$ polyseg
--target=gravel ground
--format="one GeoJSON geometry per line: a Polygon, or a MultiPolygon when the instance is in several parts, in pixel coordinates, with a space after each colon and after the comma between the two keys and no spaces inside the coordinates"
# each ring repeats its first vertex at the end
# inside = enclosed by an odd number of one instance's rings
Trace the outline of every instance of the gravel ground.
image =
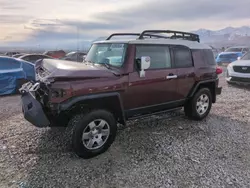
{"type": "Polygon", "coordinates": [[[18,96],[0,97],[0,114],[0,187],[18,187],[22,188],[57,187],[61,188],[88,187],[144,187],[178,187],[182,188],[193,187],[227,187],[225,188],[236,187],[242,188],[250,186],[250,106],[249,89],[241,87],[228,87],[223,77],[220,82],[223,87],[222,95],[218,97],[217,103],[213,105],[211,113],[203,122],[190,121],[183,117],[176,117],[171,119],[135,121],[129,123],[128,127],[119,131],[115,142],[107,152],[95,158],[88,160],[80,159],[72,153],[63,132],[59,130],[39,129],[32,126],[24,120],[20,108],[20,101],[18,96]]]}

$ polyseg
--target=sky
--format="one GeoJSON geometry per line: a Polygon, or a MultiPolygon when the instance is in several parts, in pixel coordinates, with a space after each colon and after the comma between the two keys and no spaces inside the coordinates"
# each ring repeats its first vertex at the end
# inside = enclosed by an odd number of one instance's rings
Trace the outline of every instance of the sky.
{"type": "Polygon", "coordinates": [[[245,0],[235,4],[235,0],[223,0],[219,1],[203,0],[122,0],[29,0],[0,0],[0,44],[18,44],[39,46],[49,44],[55,47],[65,44],[75,44],[77,39],[85,43],[101,36],[107,36],[114,32],[139,32],[145,29],[167,29],[189,31],[195,30],[203,28],[215,30],[230,26],[237,27],[250,24],[250,14],[249,9],[250,5],[250,1],[245,0]]]}

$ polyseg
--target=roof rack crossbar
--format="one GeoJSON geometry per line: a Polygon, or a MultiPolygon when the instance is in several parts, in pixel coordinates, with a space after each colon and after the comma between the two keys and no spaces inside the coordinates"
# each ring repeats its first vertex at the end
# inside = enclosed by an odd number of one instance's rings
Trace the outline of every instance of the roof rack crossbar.
{"type": "MultiPolygon", "coordinates": [[[[106,40],[110,40],[112,37],[117,36],[139,36],[142,34],[140,33],[115,33],[111,34],[107,39],[106,37],[106,40]]],[[[151,38],[154,37],[159,38],[163,38],[167,39],[170,37],[164,36],[153,34],[144,34],[144,36],[147,36],[151,38]]]]}
{"type": "Polygon", "coordinates": [[[159,33],[163,33],[174,34],[170,37],[165,37],[168,38],[181,38],[187,40],[200,42],[200,40],[199,35],[192,33],[179,31],[167,30],[144,30],[140,35],[138,39],[144,39],[144,36],[146,36],[146,33],[154,33],[154,34],[159,33]]]}

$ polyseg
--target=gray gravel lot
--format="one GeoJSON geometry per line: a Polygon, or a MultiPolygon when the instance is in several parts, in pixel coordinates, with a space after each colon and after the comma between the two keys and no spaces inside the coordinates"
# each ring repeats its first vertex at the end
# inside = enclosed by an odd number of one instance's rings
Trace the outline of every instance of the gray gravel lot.
{"type": "Polygon", "coordinates": [[[147,120],[130,122],[127,128],[119,131],[115,142],[107,152],[95,158],[88,160],[80,159],[72,153],[65,134],[61,130],[39,129],[34,127],[24,120],[20,108],[20,101],[18,96],[10,96],[0,98],[1,107],[0,112],[0,187],[20,187],[24,188],[55,187],[63,188],[86,187],[141,187],[145,188],[150,187],[214,187],[237,187],[242,188],[250,186],[250,90],[246,88],[227,86],[223,77],[220,82],[223,87],[223,93],[218,98],[218,102],[213,105],[210,115],[202,122],[191,121],[183,117],[159,120],[147,120]]]}

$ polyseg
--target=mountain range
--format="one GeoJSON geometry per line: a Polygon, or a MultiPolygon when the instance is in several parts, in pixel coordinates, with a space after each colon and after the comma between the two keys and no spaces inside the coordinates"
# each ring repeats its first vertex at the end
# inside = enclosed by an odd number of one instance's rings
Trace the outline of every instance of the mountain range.
{"type": "Polygon", "coordinates": [[[241,45],[249,45],[250,47],[250,26],[244,26],[240,27],[228,27],[218,30],[198,29],[200,30],[190,31],[199,35],[201,40],[201,42],[205,43],[218,47],[226,46],[241,45]]]}
{"type": "MultiPolygon", "coordinates": [[[[221,48],[222,47],[237,45],[249,45],[250,47],[250,26],[243,26],[241,27],[228,27],[218,30],[200,29],[192,31],[188,31],[190,32],[198,34],[200,37],[201,42],[204,43],[211,45],[215,47],[221,48]]],[[[100,37],[96,39],[92,41],[92,42],[100,40],[103,40],[107,37],[100,37]]]]}
{"type": "MultiPolygon", "coordinates": [[[[250,47],[250,26],[244,26],[240,27],[228,27],[218,30],[201,29],[195,30],[190,32],[198,34],[200,37],[201,43],[205,43],[210,45],[216,48],[220,48],[225,47],[237,45],[249,45],[250,47]]],[[[23,50],[32,48],[32,43],[29,41],[24,41],[20,42],[12,42],[7,45],[2,46],[0,43],[0,51],[4,51],[16,49],[16,50],[20,49],[24,49],[23,50]]],[[[76,50],[76,41],[71,41],[71,42],[61,40],[63,41],[58,41],[57,46],[57,48],[64,49],[72,50],[76,50]]],[[[86,40],[82,39],[79,40],[79,46],[81,50],[86,49],[88,49],[92,42],[100,40],[105,40],[106,36],[101,36],[92,41],[87,42],[86,40]]],[[[44,41],[43,46],[41,44],[41,50],[44,49],[48,50],[49,49],[51,50],[55,48],[54,45],[44,41]]],[[[36,40],[39,41],[39,38],[36,40]]]]}

